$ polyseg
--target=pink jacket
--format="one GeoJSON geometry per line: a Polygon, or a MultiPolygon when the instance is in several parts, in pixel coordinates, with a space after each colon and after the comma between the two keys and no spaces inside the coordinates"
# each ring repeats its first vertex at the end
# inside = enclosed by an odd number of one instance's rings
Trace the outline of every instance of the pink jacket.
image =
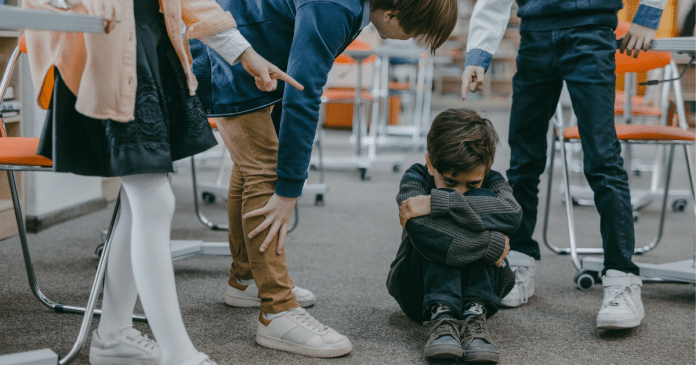
{"type": "MultiPolygon", "coordinates": [[[[38,104],[45,109],[49,106],[53,85],[53,66],[57,67],[67,86],[77,97],[76,110],[82,114],[97,119],[109,119],[121,122],[126,122],[134,119],[135,96],[137,90],[135,23],[132,1],[123,1],[123,17],[121,22],[116,24],[108,34],[74,33],[27,30],[25,34],[31,72],[35,88],[38,92],[38,104]]],[[[191,96],[195,93],[197,82],[191,70],[192,59],[187,42],[181,34],[181,21],[187,26],[186,38],[196,38],[212,35],[237,26],[231,14],[222,10],[214,0],[160,0],[160,7],[164,16],[168,35],[185,71],[191,96]]],[[[46,0],[24,0],[24,7],[58,10],[48,5],[46,0]]],[[[79,13],[87,13],[83,5],[68,10],[79,13]]]]}

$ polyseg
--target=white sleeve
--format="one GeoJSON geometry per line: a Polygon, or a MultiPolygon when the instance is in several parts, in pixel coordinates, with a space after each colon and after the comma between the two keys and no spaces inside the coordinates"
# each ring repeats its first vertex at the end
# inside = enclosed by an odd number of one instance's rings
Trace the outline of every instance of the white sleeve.
{"type": "Polygon", "coordinates": [[[235,65],[238,61],[239,56],[248,48],[251,46],[245,38],[241,34],[237,28],[230,28],[216,34],[199,38],[201,41],[221,55],[230,65],[235,65]]]}
{"type": "Polygon", "coordinates": [[[492,58],[505,34],[510,17],[511,10],[514,0],[478,0],[474,7],[470,21],[470,26],[466,50],[466,65],[472,65],[481,66],[487,69],[490,64],[492,58]]]}

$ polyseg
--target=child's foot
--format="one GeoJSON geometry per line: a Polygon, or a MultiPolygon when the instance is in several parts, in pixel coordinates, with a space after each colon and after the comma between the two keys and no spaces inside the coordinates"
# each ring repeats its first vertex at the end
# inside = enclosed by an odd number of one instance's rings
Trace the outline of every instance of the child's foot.
{"type": "Polygon", "coordinates": [[[604,299],[600,310],[597,317],[597,327],[601,329],[620,329],[633,328],[639,326],[644,316],[644,310],[641,299],[641,292],[642,280],[638,277],[632,274],[625,273],[615,270],[607,270],[605,276],[603,276],[602,281],[604,288],[604,299]]]}
{"type": "Polygon", "coordinates": [[[95,365],[124,364],[143,365],[155,365],[159,364],[160,358],[160,349],[156,342],[143,335],[136,329],[131,327],[120,331],[114,340],[108,341],[103,341],[95,329],[93,333],[90,350],[89,359],[90,364],[95,365]]]}
{"type": "Polygon", "coordinates": [[[430,325],[430,329],[428,334],[428,338],[424,347],[424,357],[430,359],[457,359],[462,357],[464,352],[461,345],[459,332],[460,330],[460,322],[454,319],[454,315],[448,306],[440,304],[433,305],[431,316],[432,320],[425,323],[430,325]]]}
{"type": "Polygon", "coordinates": [[[482,303],[474,302],[466,304],[463,316],[465,326],[463,330],[462,346],[465,352],[464,361],[468,362],[485,363],[497,363],[499,360],[499,352],[496,346],[492,343],[488,329],[486,319],[486,308],[482,303]]]}
{"type": "MultiPolygon", "coordinates": [[[[237,307],[260,307],[261,300],[258,297],[258,288],[256,284],[251,284],[247,286],[241,284],[237,287],[234,287],[228,284],[225,299],[225,303],[230,306],[237,307]]],[[[296,297],[300,307],[309,307],[315,304],[316,299],[314,295],[311,291],[296,286],[291,290],[296,297]]]]}
{"type": "Polygon", "coordinates": [[[325,326],[315,319],[302,308],[294,308],[277,315],[271,315],[271,319],[262,313],[260,315],[256,338],[258,344],[266,347],[312,357],[320,357],[324,358],[341,356],[349,353],[352,349],[352,345],[348,338],[325,326]]]}
{"type": "Polygon", "coordinates": [[[535,285],[534,280],[536,262],[534,258],[520,252],[511,250],[507,257],[509,264],[515,275],[515,284],[511,291],[501,301],[501,306],[506,307],[518,307],[526,303],[529,297],[534,296],[534,289],[535,285]]]}

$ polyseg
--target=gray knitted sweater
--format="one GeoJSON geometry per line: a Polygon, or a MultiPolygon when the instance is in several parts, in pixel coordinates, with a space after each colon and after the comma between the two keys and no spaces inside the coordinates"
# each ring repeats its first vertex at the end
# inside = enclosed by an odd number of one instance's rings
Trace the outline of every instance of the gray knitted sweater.
{"type": "MultiPolygon", "coordinates": [[[[481,188],[471,190],[465,195],[450,189],[436,189],[433,178],[429,174],[425,165],[415,164],[404,173],[396,199],[398,205],[410,197],[425,195],[431,195],[431,214],[410,219],[406,224],[402,237],[402,242],[390,270],[387,281],[388,291],[404,309],[404,304],[400,293],[398,277],[404,268],[403,264],[407,245],[412,245],[425,259],[452,266],[465,266],[478,260],[482,260],[492,265],[499,260],[503,253],[505,245],[505,235],[510,236],[518,229],[522,216],[522,209],[513,197],[511,187],[500,173],[492,170],[486,175],[481,188]]],[[[514,276],[505,259],[503,266],[503,291],[495,294],[502,298],[511,290],[514,283],[514,276]]],[[[423,281],[411,284],[423,286],[423,281]]]]}

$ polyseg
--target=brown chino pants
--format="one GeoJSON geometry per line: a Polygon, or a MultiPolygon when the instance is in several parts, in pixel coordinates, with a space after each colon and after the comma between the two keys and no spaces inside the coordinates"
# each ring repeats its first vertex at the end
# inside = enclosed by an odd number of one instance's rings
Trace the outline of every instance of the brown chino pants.
{"type": "Polygon", "coordinates": [[[288,274],[285,252],[277,254],[278,235],[276,235],[264,253],[258,251],[268,232],[268,228],[250,240],[247,235],[265,220],[264,216],[242,219],[244,214],[265,206],[275,191],[277,177],[276,172],[277,165],[278,139],[272,121],[269,108],[238,116],[215,118],[218,129],[234,163],[231,178],[228,198],[229,242],[233,261],[230,271],[229,285],[242,290],[247,287],[240,284],[235,279],[246,280],[253,278],[258,287],[262,313],[279,313],[299,306],[295,296],[291,291],[294,285],[288,274]]]}

